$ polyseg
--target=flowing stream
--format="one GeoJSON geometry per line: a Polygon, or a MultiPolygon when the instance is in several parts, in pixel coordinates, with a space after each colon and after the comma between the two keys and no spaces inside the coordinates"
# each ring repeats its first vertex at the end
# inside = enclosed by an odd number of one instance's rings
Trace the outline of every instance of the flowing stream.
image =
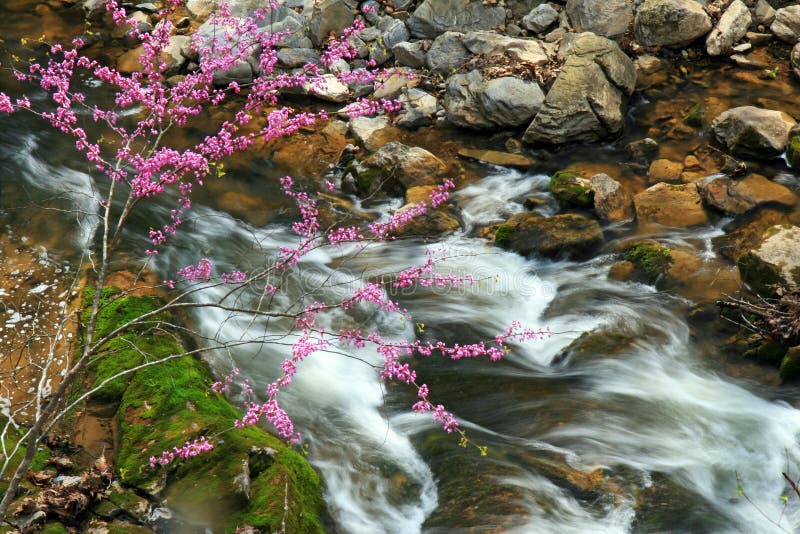
{"type": "MultiPolygon", "coordinates": [[[[314,252],[304,260],[293,283],[298,294],[326,278],[341,284],[321,296],[333,299],[358,283],[353,277],[377,277],[424,261],[426,248],[440,248],[453,257],[444,267],[456,273],[471,273],[483,282],[462,291],[420,291],[396,296],[425,328],[359,308],[332,318],[410,339],[418,335],[452,341],[491,338],[514,320],[533,327],[550,327],[556,336],[515,346],[502,362],[423,360],[416,365],[437,400],[453,410],[472,439],[490,449],[485,459],[472,448],[462,449],[427,418],[410,412],[415,392],[377,381],[376,356],[368,351],[315,355],[301,365],[300,374],[283,399],[309,446],[309,459],[325,481],[327,501],[338,530],[349,533],[482,532],[501,530],[526,533],[647,532],[782,532],[772,521],[779,521],[788,532],[800,527],[800,506],[781,502],[786,491],[780,471],[800,469],[800,412],[795,405],[796,387],[776,387],[733,371],[721,355],[719,335],[686,322],[692,299],[642,285],[608,280],[613,250],[585,262],[527,259],[499,249],[469,233],[477,225],[501,221],[522,208],[523,197],[533,194],[547,199],[547,175],[494,168],[455,195],[466,228],[434,244],[411,240],[336,253],[314,252]],[[563,350],[587,330],[603,332],[581,350],[563,350]]],[[[0,127],[0,222],[59,255],[72,258],[81,252],[91,234],[91,213],[40,210],[38,206],[90,210],[94,193],[92,177],[72,151],[72,145],[29,117],[14,115],[0,127]]],[[[198,253],[213,257],[219,270],[259,264],[294,238],[283,220],[256,227],[200,202],[190,223],[156,264],[163,274],[198,260],[198,253]]],[[[272,381],[290,347],[286,340],[215,357],[211,363],[220,374],[236,365],[255,385],[272,381]]],[[[193,318],[204,336],[228,340],[246,337],[249,330],[281,332],[281,323],[259,324],[202,310],[193,318]]],[[[717,260],[707,241],[721,232],[722,220],[705,227],[661,234],[658,239],[695,248],[710,262],[717,260]]],[[[129,231],[131,255],[145,249],[147,226],[158,217],[165,218],[171,206],[167,201],[137,214],[129,231]]],[[[260,176],[230,176],[251,188],[274,191],[274,177],[266,171],[260,176]]],[[[602,159],[610,147],[594,147],[585,153],[602,159]]],[[[558,209],[551,201],[538,209],[547,215],[558,209]]],[[[373,204],[369,209],[384,215],[391,206],[373,204]]],[[[618,228],[607,228],[610,236],[619,237],[618,228]]]]}

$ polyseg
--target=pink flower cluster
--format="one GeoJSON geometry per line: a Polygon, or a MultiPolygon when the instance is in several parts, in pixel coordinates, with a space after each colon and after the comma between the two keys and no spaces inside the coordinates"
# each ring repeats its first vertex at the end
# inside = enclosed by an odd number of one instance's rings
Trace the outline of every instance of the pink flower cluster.
{"type": "Polygon", "coordinates": [[[207,281],[211,278],[213,263],[208,259],[203,257],[196,266],[192,265],[185,266],[178,271],[177,275],[188,281],[207,281]]]}
{"type": "Polygon", "coordinates": [[[149,460],[150,467],[153,468],[157,465],[165,466],[171,463],[176,459],[188,459],[209,451],[213,449],[214,445],[203,436],[190,442],[188,441],[181,447],[175,447],[170,451],[163,451],[160,457],[151,456],[149,460]]]}

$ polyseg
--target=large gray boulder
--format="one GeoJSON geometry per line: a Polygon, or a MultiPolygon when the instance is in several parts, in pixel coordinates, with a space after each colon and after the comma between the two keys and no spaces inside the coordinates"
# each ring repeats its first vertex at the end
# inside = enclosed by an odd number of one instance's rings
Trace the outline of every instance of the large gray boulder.
{"type": "Polygon", "coordinates": [[[747,253],[740,256],[737,262],[742,280],[750,286],[754,291],[763,296],[774,296],[776,285],[792,288],[800,287],[800,228],[796,226],[774,226],[766,231],[760,244],[747,253]]]}
{"type": "Polygon", "coordinates": [[[706,44],[707,53],[712,56],[729,55],[732,51],[733,46],[744,37],[748,29],[752,22],[752,16],[748,7],[742,0],[734,0],[723,14],[716,26],[707,37],[706,44]]]}
{"type": "Polygon", "coordinates": [[[791,44],[797,43],[800,38],[800,5],[794,5],[776,10],[775,18],[769,29],[780,39],[791,44]]]}
{"type": "Polygon", "coordinates": [[[354,20],[354,10],[357,4],[352,0],[323,0],[321,3],[315,4],[311,16],[309,33],[314,45],[319,46],[332,33],[339,36],[345,28],[351,26],[354,20]]]}
{"type": "Polygon", "coordinates": [[[407,21],[408,28],[413,36],[420,38],[433,38],[446,31],[456,31],[463,32],[477,30],[486,30],[501,26],[505,23],[505,8],[497,6],[485,6],[482,1],[472,0],[424,0],[407,21]]]}
{"type": "Polygon", "coordinates": [[[534,66],[544,65],[548,61],[548,57],[541,43],[534,39],[527,39],[513,38],[487,31],[468,32],[463,39],[463,45],[473,54],[482,56],[499,61],[505,58],[510,58],[518,62],[534,66]]]}
{"type": "Polygon", "coordinates": [[[469,56],[469,52],[463,44],[463,40],[464,34],[457,32],[448,31],[435,38],[425,57],[428,67],[432,72],[448,76],[464,63],[469,56]]]}
{"type": "Polygon", "coordinates": [[[590,32],[607,37],[614,38],[620,36],[626,32],[628,27],[634,18],[631,4],[625,0],[568,0],[566,6],[566,12],[574,29],[579,32],[590,32]]]}
{"type": "Polygon", "coordinates": [[[546,97],[544,104],[523,136],[525,142],[563,143],[574,141],[595,141],[620,134],[623,129],[626,103],[635,86],[636,75],[633,63],[612,40],[589,33],[584,33],[577,39],[567,60],[546,97]]]}
{"type": "Polygon", "coordinates": [[[712,21],[701,5],[693,0],[645,0],[644,4],[639,8],[634,21],[634,31],[637,42],[643,45],[654,46],[681,47],[689,44],[709,32],[712,27],[712,21]]]}
{"type": "Polygon", "coordinates": [[[781,155],[785,150],[788,140],[789,132],[795,124],[794,119],[784,112],[763,109],[750,106],[742,106],[725,111],[712,121],[712,129],[718,141],[727,147],[731,154],[743,157],[757,159],[770,159],[781,155]]]}
{"type": "Polygon", "coordinates": [[[474,129],[511,128],[517,127],[529,122],[539,109],[544,101],[544,94],[536,82],[523,80],[513,77],[502,77],[485,81],[478,70],[473,70],[466,74],[456,74],[449,79],[445,96],[445,108],[448,120],[458,126],[474,129]]]}
{"type": "Polygon", "coordinates": [[[399,96],[398,101],[402,104],[403,109],[398,118],[397,125],[409,129],[413,129],[429,125],[432,123],[438,109],[438,102],[436,97],[422,90],[415,88],[411,88],[399,96]]]}
{"type": "Polygon", "coordinates": [[[427,53],[423,45],[423,41],[417,41],[413,42],[402,42],[395,45],[391,49],[397,63],[400,65],[413,68],[421,68],[427,66],[427,53]]]}

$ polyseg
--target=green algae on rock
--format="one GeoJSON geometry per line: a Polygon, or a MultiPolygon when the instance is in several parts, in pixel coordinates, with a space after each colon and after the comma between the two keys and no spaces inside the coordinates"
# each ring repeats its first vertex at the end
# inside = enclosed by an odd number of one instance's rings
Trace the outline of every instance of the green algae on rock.
{"type": "Polygon", "coordinates": [[[593,198],[594,194],[590,186],[590,181],[571,171],[558,171],[552,176],[549,184],[549,188],[551,192],[561,203],[578,207],[589,208],[593,205],[593,198]]]}
{"type": "MultiPolygon", "coordinates": [[[[215,529],[231,532],[243,524],[276,532],[284,521],[289,532],[323,532],[321,518],[325,510],[318,476],[301,455],[287,447],[278,439],[257,427],[233,429],[233,421],[242,414],[222,396],[209,390],[214,379],[207,366],[197,358],[187,355],[139,370],[129,380],[125,387],[116,384],[111,388],[120,403],[117,415],[120,423],[119,450],[116,467],[122,483],[139,491],[162,498],[177,517],[206,523],[215,529]],[[218,446],[206,454],[165,467],[149,468],[149,458],[200,436],[217,436],[218,446]],[[260,461],[258,469],[252,468],[252,457],[264,453],[270,460],[260,461]]],[[[110,332],[128,320],[157,309],[161,303],[156,297],[125,296],[114,300],[115,289],[103,293],[109,301],[101,313],[99,332],[110,332]]],[[[155,358],[187,353],[180,342],[170,335],[154,335],[147,331],[125,333],[123,341],[114,340],[108,344],[111,348],[127,344],[140,350],[153,350],[155,358]]],[[[107,352],[105,360],[113,360],[121,354],[127,365],[132,361],[123,352],[107,352]]],[[[95,371],[109,374],[115,364],[109,362],[105,367],[97,366],[95,371]]]]}

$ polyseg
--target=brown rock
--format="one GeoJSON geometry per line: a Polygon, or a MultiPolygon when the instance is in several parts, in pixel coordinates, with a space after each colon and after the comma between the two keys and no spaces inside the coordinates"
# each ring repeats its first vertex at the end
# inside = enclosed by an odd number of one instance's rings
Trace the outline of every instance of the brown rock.
{"type": "Polygon", "coordinates": [[[742,214],[761,204],[774,203],[790,207],[796,204],[797,196],[789,189],[758,174],[751,174],[741,180],[735,180],[725,176],[715,176],[709,177],[698,185],[702,197],[709,204],[725,212],[735,214],[742,214]]]}
{"type": "Polygon", "coordinates": [[[631,196],[621,185],[621,184],[606,174],[597,174],[590,179],[590,187],[594,194],[594,205],[597,215],[602,219],[608,221],[622,221],[631,220],[634,216],[633,200],[631,196]]]}
{"type": "Polygon", "coordinates": [[[649,168],[648,175],[650,183],[655,184],[655,183],[679,181],[683,168],[683,164],[679,162],[675,162],[667,159],[657,159],[652,162],[649,168]]]}
{"type": "Polygon", "coordinates": [[[634,196],[634,201],[637,218],[640,223],[653,223],[676,227],[685,227],[708,223],[708,217],[703,207],[701,198],[695,184],[672,185],[664,183],[659,183],[634,196]]]}

